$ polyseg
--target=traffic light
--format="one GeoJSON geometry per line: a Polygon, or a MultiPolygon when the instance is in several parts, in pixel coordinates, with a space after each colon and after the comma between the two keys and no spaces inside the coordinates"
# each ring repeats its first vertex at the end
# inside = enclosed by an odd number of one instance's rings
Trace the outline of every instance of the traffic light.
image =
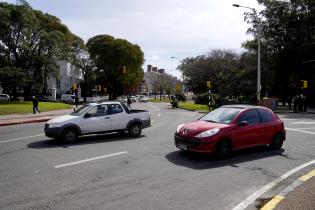
{"type": "Polygon", "coordinates": [[[301,82],[301,87],[302,89],[306,89],[308,86],[308,81],[306,80],[300,80],[301,82]]]}
{"type": "Polygon", "coordinates": [[[211,89],[212,87],[212,82],[211,81],[207,81],[207,87],[211,89]]]}
{"type": "Polygon", "coordinates": [[[308,84],[308,83],[305,79],[303,82],[303,88],[307,88],[308,84]]]}
{"type": "Polygon", "coordinates": [[[73,93],[77,91],[77,84],[73,84],[71,88],[71,92],[73,93]]]}
{"type": "Polygon", "coordinates": [[[123,70],[122,73],[125,74],[127,73],[127,67],[125,66],[123,66],[123,70]]]}
{"type": "Polygon", "coordinates": [[[96,85],[95,87],[96,91],[100,92],[101,90],[101,85],[96,85]]]}

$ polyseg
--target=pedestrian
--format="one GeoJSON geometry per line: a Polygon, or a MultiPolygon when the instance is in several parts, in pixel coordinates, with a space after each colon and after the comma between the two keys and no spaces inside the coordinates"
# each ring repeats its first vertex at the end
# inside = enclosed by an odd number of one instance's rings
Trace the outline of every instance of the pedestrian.
{"type": "Polygon", "coordinates": [[[38,99],[34,96],[32,97],[33,109],[33,114],[37,113],[36,112],[36,110],[39,114],[40,112],[40,111],[38,107],[38,99]]]}
{"type": "Polygon", "coordinates": [[[304,99],[304,95],[302,94],[300,94],[298,102],[298,110],[299,112],[303,112],[304,99]]]}
{"type": "Polygon", "coordinates": [[[129,109],[130,111],[131,109],[131,105],[132,103],[130,95],[128,95],[127,98],[127,105],[129,109]]]}
{"type": "Polygon", "coordinates": [[[74,101],[75,99],[75,103],[76,109],[78,107],[79,103],[79,98],[77,90],[75,93],[75,97],[74,101]]]}
{"type": "Polygon", "coordinates": [[[294,112],[298,112],[298,97],[299,99],[298,95],[295,95],[293,99],[294,101],[294,112]]]}
{"type": "Polygon", "coordinates": [[[303,112],[307,112],[307,104],[308,100],[307,102],[307,98],[308,97],[304,96],[303,101],[303,112]]]}

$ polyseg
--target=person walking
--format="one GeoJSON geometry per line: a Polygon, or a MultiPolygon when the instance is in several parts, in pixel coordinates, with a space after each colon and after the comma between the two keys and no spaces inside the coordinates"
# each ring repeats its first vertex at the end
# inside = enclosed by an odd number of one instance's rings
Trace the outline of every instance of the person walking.
{"type": "Polygon", "coordinates": [[[78,92],[76,91],[74,96],[75,96],[74,100],[75,104],[76,109],[77,108],[79,104],[79,99],[78,92]]]}
{"type": "Polygon", "coordinates": [[[38,99],[34,96],[32,97],[33,109],[33,114],[37,113],[36,112],[36,110],[39,114],[40,112],[40,111],[38,107],[38,99]]]}
{"type": "Polygon", "coordinates": [[[132,103],[130,95],[128,95],[127,98],[127,105],[129,110],[131,110],[131,105],[132,103]]]}

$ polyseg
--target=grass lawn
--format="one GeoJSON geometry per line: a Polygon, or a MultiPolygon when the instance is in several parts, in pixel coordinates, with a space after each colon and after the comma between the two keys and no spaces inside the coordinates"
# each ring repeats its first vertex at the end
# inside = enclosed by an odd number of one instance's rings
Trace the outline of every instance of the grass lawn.
{"type": "MultiPolygon", "coordinates": [[[[33,111],[32,107],[33,109],[32,102],[30,101],[16,101],[12,102],[1,102],[0,105],[0,115],[16,114],[21,113],[32,113],[33,111]]],[[[39,109],[41,112],[55,110],[65,109],[72,108],[73,106],[68,104],[53,102],[39,102],[39,109]]]]}
{"type": "Polygon", "coordinates": [[[188,102],[180,102],[179,105],[180,108],[183,108],[191,110],[199,110],[208,111],[209,109],[208,105],[206,105],[196,104],[188,102]]]}
{"type": "MultiPolygon", "coordinates": [[[[195,104],[190,102],[180,102],[179,105],[180,109],[181,108],[192,110],[204,111],[208,111],[209,109],[208,105],[195,104]]],[[[148,101],[155,103],[170,103],[170,100],[168,99],[163,100],[162,98],[161,102],[159,98],[158,97],[155,101],[155,99],[151,99],[148,101]]]]}
{"type": "Polygon", "coordinates": [[[160,102],[160,98],[158,96],[157,99],[149,99],[150,102],[157,103],[170,103],[170,100],[168,99],[163,100],[163,97],[160,102]]]}

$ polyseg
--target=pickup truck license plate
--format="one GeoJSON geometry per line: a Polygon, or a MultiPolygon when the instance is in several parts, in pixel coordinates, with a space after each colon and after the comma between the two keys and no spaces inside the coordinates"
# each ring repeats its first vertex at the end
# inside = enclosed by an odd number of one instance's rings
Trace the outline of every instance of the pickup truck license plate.
{"type": "Polygon", "coordinates": [[[177,143],[177,147],[183,150],[187,150],[187,145],[181,143],[177,143]]]}

